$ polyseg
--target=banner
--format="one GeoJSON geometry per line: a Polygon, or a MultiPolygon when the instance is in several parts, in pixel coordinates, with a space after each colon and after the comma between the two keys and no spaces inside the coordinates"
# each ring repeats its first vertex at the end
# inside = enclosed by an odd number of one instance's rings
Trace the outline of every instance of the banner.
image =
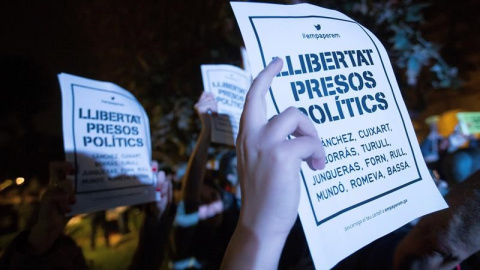
{"type": "Polygon", "coordinates": [[[214,122],[212,128],[212,142],[234,146],[237,135],[238,135],[239,123],[245,100],[245,97],[251,83],[251,75],[245,71],[237,67],[229,65],[201,65],[202,75],[204,87],[204,91],[212,93],[215,97],[219,114],[213,118],[214,122]]]}
{"type": "Polygon", "coordinates": [[[77,200],[71,214],[91,212],[127,205],[139,204],[154,201],[156,197],[154,177],[151,168],[151,142],[148,118],[142,106],[131,93],[112,83],[97,81],[63,73],[58,75],[62,93],[62,107],[64,146],[67,161],[75,165],[75,177],[71,179],[77,200]]]}
{"type": "Polygon", "coordinates": [[[232,2],[232,6],[246,46],[254,78],[274,57],[279,57],[284,61],[283,69],[274,79],[267,95],[267,110],[268,118],[280,113],[290,106],[297,107],[311,120],[317,130],[326,152],[326,168],[320,171],[312,171],[304,162],[300,174],[301,195],[299,213],[316,269],[329,269],[341,260],[367,244],[423,215],[448,207],[436,187],[424,163],[412,125],[399,89],[386,51],[377,38],[367,29],[341,13],[307,4],[291,5],[279,5],[258,3],[232,2]]]}

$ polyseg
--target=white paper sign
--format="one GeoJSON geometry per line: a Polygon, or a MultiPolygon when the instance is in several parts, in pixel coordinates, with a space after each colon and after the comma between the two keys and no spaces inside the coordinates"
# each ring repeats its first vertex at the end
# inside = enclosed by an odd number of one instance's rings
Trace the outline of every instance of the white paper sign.
{"type": "Polygon", "coordinates": [[[123,205],[130,205],[144,203],[155,200],[156,195],[153,174],[150,166],[151,158],[151,144],[148,118],[142,106],[131,93],[112,83],[96,81],[63,73],[58,76],[62,93],[62,104],[64,147],[67,161],[72,162],[76,169],[74,178],[72,179],[77,201],[73,208],[72,214],[90,212],[112,208],[123,205]]]}
{"type": "Polygon", "coordinates": [[[329,269],[341,260],[360,248],[420,216],[447,206],[432,180],[424,163],[412,126],[385,49],[371,32],[341,13],[307,4],[293,5],[278,5],[255,3],[231,2],[246,45],[254,78],[275,56],[283,59],[283,69],[274,80],[267,96],[268,117],[278,114],[290,106],[298,107],[312,120],[323,142],[327,156],[326,168],[321,171],[312,171],[303,163],[301,173],[301,198],[299,212],[316,269],[329,269]]]}
{"type": "Polygon", "coordinates": [[[212,127],[212,142],[234,146],[236,138],[238,134],[239,123],[246,95],[251,83],[251,75],[245,71],[237,67],[229,65],[202,65],[201,68],[204,86],[204,91],[213,93],[217,102],[218,112],[217,117],[214,117],[214,123],[212,127]]]}

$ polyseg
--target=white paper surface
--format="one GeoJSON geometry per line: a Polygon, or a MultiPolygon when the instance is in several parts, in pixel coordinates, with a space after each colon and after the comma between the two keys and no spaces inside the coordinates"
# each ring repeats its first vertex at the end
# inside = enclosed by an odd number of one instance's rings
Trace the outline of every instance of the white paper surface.
{"type": "Polygon", "coordinates": [[[142,106],[131,93],[112,83],[97,81],[63,73],[58,75],[62,93],[62,106],[64,147],[67,161],[72,162],[75,167],[75,177],[71,179],[77,199],[71,214],[90,212],[112,208],[117,206],[138,204],[156,200],[156,194],[153,174],[150,166],[151,158],[151,143],[148,118],[142,106]]]}
{"type": "Polygon", "coordinates": [[[365,245],[422,215],[447,207],[431,178],[424,163],[412,126],[385,49],[371,32],[341,13],[307,4],[293,5],[278,5],[255,3],[231,2],[246,46],[254,78],[275,56],[284,60],[283,71],[274,79],[267,98],[268,117],[278,114],[290,106],[301,108],[313,122],[324,144],[327,156],[327,164],[325,170],[313,172],[305,162],[300,173],[301,195],[299,213],[316,269],[329,269],[341,260],[365,245]]]}
{"type": "Polygon", "coordinates": [[[238,134],[239,123],[246,95],[251,83],[251,75],[245,71],[237,67],[230,65],[201,65],[202,76],[204,87],[204,91],[212,93],[215,97],[217,103],[218,115],[213,118],[214,124],[212,127],[212,142],[234,146],[236,138],[238,134]]]}

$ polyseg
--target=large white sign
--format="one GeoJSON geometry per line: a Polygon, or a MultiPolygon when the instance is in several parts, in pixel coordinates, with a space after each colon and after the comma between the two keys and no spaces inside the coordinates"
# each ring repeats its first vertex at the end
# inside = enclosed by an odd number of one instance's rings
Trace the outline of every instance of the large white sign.
{"type": "Polygon", "coordinates": [[[202,65],[201,68],[204,87],[204,91],[212,93],[215,97],[218,109],[218,115],[213,118],[214,122],[212,128],[212,141],[218,143],[234,146],[236,138],[238,134],[239,123],[245,100],[246,93],[250,87],[251,81],[251,75],[245,71],[237,67],[229,65],[202,65]]]}
{"type": "Polygon", "coordinates": [[[312,172],[306,164],[301,165],[301,198],[299,213],[315,265],[317,269],[331,268],[341,260],[365,245],[422,215],[447,207],[425,166],[406,108],[403,101],[386,51],[377,38],[367,29],[341,13],[307,4],[293,5],[278,5],[255,3],[233,2],[232,6],[248,52],[252,72],[254,77],[275,57],[283,58],[284,68],[273,81],[267,97],[268,116],[272,117],[293,105],[305,113],[315,126],[326,150],[327,158],[326,169],[312,172]]]}
{"type": "Polygon", "coordinates": [[[76,168],[75,175],[72,181],[77,201],[73,208],[72,214],[97,211],[112,208],[117,206],[143,203],[155,200],[156,193],[154,179],[150,165],[151,159],[151,144],[148,118],[142,106],[131,93],[112,83],[95,81],[63,73],[58,75],[62,93],[62,104],[64,147],[67,161],[72,162],[76,168]]]}

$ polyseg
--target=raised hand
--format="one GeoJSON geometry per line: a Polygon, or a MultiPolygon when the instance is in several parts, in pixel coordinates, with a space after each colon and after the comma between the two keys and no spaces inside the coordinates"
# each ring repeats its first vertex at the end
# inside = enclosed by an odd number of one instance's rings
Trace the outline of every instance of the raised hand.
{"type": "Polygon", "coordinates": [[[197,114],[201,120],[203,129],[204,128],[210,124],[211,116],[212,114],[216,114],[217,112],[217,104],[215,100],[215,98],[213,94],[208,92],[203,92],[196,104],[194,106],[195,110],[197,114]]]}
{"type": "Polygon", "coordinates": [[[264,69],[254,81],[247,95],[245,105],[240,124],[240,130],[237,140],[237,155],[238,169],[242,194],[242,199],[240,219],[223,262],[222,267],[226,269],[272,269],[276,268],[285,240],[296,219],[299,202],[300,190],[299,174],[301,162],[306,161],[312,169],[323,169],[325,165],[325,155],[323,147],[315,129],[309,119],[296,108],[289,108],[269,121],[267,120],[265,95],[274,77],[282,68],[282,60],[277,58],[264,69]],[[287,135],[295,135],[291,141],[287,139],[287,135]]]}
{"type": "Polygon", "coordinates": [[[29,239],[30,252],[36,254],[40,254],[44,253],[50,249],[54,242],[63,231],[68,219],[65,215],[71,211],[71,207],[76,201],[71,183],[67,179],[67,175],[73,173],[73,167],[70,163],[58,161],[59,162],[51,162],[49,167],[50,171],[50,184],[47,190],[42,197],[38,220],[30,232],[29,239]]]}

